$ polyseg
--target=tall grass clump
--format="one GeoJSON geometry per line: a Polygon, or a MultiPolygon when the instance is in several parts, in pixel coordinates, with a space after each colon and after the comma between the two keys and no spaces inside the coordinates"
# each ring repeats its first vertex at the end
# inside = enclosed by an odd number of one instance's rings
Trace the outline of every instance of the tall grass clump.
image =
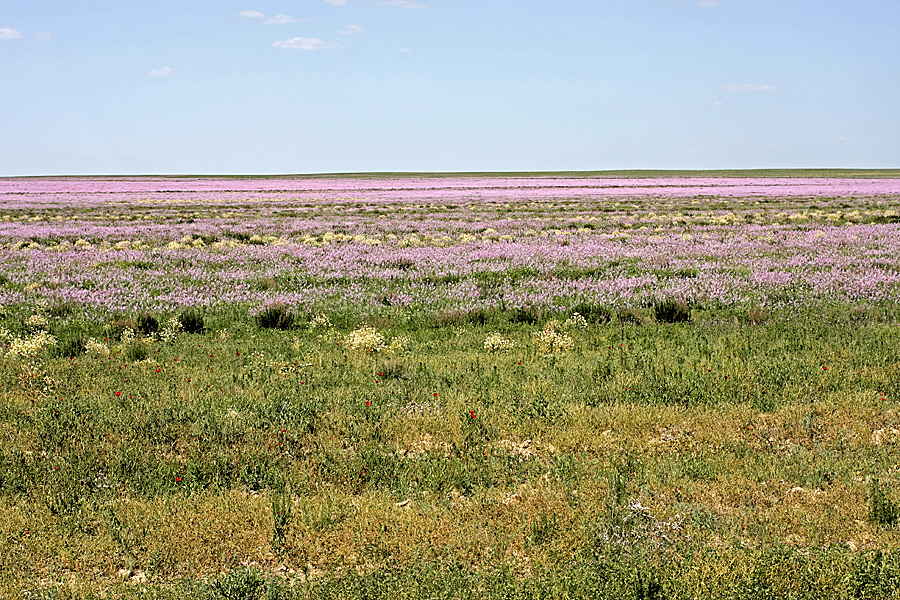
{"type": "Polygon", "coordinates": [[[265,306],[255,317],[257,323],[261,328],[268,329],[273,329],[286,330],[291,328],[295,320],[295,316],[289,307],[280,302],[273,302],[265,306]]]}
{"type": "Polygon", "coordinates": [[[187,333],[192,334],[203,333],[205,330],[204,315],[199,309],[193,308],[189,308],[179,314],[178,319],[182,330],[187,333]]]}
{"type": "Polygon", "coordinates": [[[891,526],[895,525],[900,517],[900,506],[890,498],[882,487],[878,480],[873,478],[870,484],[869,497],[869,517],[871,522],[883,526],[891,526]]]}
{"type": "Polygon", "coordinates": [[[146,313],[142,313],[137,320],[137,332],[144,336],[151,336],[155,334],[159,331],[159,322],[153,315],[146,313]]]}
{"type": "Polygon", "coordinates": [[[669,323],[688,322],[691,320],[691,309],[682,301],[671,298],[667,298],[654,304],[653,309],[655,319],[659,322],[669,323]]]}

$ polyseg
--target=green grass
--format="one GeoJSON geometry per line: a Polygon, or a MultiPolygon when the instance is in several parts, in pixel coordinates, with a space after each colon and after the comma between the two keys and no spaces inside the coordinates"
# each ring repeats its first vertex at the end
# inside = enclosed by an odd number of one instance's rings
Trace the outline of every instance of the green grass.
{"type": "MultiPolygon", "coordinates": [[[[898,597],[897,461],[900,433],[900,329],[890,316],[853,321],[849,306],[829,311],[751,319],[695,309],[690,322],[659,323],[646,308],[642,326],[618,320],[565,329],[573,349],[544,355],[533,336],[553,314],[536,321],[495,315],[486,323],[410,318],[379,322],[384,344],[405,336],[406,346],[391,353],[352,351],[347,335],[356,324],[311,330],[306,315],[287,329],[266,328],[238,313],[206,314],[204,331],[170,340],[107,337],[108,357],[92,346],[73,358],[48,349],[31,357],[4,356],[0,387],[0,597],[25,597],[22,590],[41,590],[45,597],[91,598],[102,592],[122,597],[295,598],[451,597],[456,598],[739,598],[898,597]],[[494,331],[517,342],[511,351],[485,351],[483,340],[494,331]]],[[[101,339],[109,324],[63,320],[50,325],[56,335],[101,339]]]]}

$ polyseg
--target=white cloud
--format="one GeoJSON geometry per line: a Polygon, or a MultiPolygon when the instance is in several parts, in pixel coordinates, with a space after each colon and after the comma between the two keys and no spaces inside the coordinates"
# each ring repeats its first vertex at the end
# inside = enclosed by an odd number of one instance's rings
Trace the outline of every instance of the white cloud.
{"type": "Polygon", "coordinates": [[[694,6],[703,8],[706,7],[713,7],[718,6],[718,0],[697,0],[694,6]]]}
{"type": "Polygon", "coordinates": [[[10,27],[0,27],[0,40],[19,39],[23,37],[21,33],[14,29],[10,27]]]}
{"type": "Polygon", "coordinates": [[[721,108],[725,106],[725,103],[721,101],[717,100],[712,103],[712,105],[716,108],[721,108]]]}
{"type": "Polygon", "coordinates": [[[255,10],[243,10],[238,13],[240,17],[252,19],[257,19],[264,18],[265,14],[255,10]]]}
{"type": "Polygon", "coordinates": [[[767,92],[774,91],[775,87],[771,85],[754,85],[748,84],[740,85],[728,84],[723,89],[727,92],[767,92]]]}
{"type": "Polygon", "coordinates": [[[269,18],[264,21],[264,24],[269,25],[280,25],[293,23],[298,22],[298,19],[284,14],[280,14],[269,18]]]}
{"type": "Polygon", "coordinates": [[[53,37],[51,33],[47,32],[41,32],[36,35],[36,39],[39,41],[47,41],[51,39],[53,37]]]}
{"type": "Polygon", "coordinates": [[[326,3],[335,6],[344,6],[347,4],[346,0],[324,0],[326,3]]]}
{"type": "Polygon", "coordinates": [[[362,33],[365,29],[363,27],[353,24],[349,24],[342,29],[338,32],[343,35],[350,35],[362,33]]]}
{"type": "Polygon", "coordinates": [[[149,72],[151,76],[156,77],[165,77],[169,76],[172,72],[171,68],[167,66],[164,66],[158,69],[154,69],[149,72]]]}
{"type": "Polygon", "coordinates": [[[311,51],[337,48],[337,44],[326,42],[317,38],[294,37],[288,40],[278,41],[273,44],[274,47],[284,49],[298,49],[306,51],[311,51]]]}
{"type": "Polygon", "coordinates": [[[412,0],[381,0],[377,3],[381,6],[385,6],[398,7],[408,9],[418,9],[425,8],[426,4],[412,0]]]}

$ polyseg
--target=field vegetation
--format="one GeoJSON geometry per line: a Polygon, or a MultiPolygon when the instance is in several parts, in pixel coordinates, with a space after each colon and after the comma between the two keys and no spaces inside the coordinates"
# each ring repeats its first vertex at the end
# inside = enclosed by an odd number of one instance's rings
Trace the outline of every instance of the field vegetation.
{"type": "Polygon", "coordinates": [[[0,598],[900,598],[900,309],[900,181],[889,179],[471,179],[411,180],[0,180],[0,598]]]}

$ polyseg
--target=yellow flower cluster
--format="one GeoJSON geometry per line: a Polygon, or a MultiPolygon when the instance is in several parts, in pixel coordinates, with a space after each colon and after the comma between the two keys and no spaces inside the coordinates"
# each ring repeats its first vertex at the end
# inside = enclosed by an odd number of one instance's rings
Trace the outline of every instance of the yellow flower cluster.
{"type": "Polygon", "coordinates": [[[504,337],[498,333],[492,333],[485,338],[483,346],[485,350],[493,352],[510,350],[516,347],[516,342],[510,338],[504,337]]]}
{"type": "Polygon", "coordinates": [[[92,338],[86,342],[85,347],[85,352],[89,354],[101,356],[108,356],[110,352],[109,348],[105,345],[92,338]]]}
{"type": "Polygon", "coordinates": [[[29,338],[16,337],[11,340],[7,356],[29,357],[33,356],[45,349],[57,346],[57,339],[46,331],[41,330],[29,338]]]}
{"type": "Polygon", "coordinates": [[[346,336],[345,341],[346,347],[353,351],[374,352],[385,348],[384,340],[384,336],[379,333],[372,327],[363,326],[353,331],[346,336]]]}
{"type": "Polygon", "coordinates": [[[546,353],[567,351],[574,348],[574,340],[569,336],[562,332],[560,323],[555,320],[550,320],[541,331],[534,333],[535,342],[541,350],[546,353]]]}
{"type": "Polygon", "coordinates": [[[373,327],[363,326],[348,334],[345,339],[345,344],[351,351],[366,352],[383,352],[389,354],[397,353],[404,350],[408,347],[410,340],[405,336],[398,336],[392,339],[389,345],[387,344],[384,336],[373,327]]]}

